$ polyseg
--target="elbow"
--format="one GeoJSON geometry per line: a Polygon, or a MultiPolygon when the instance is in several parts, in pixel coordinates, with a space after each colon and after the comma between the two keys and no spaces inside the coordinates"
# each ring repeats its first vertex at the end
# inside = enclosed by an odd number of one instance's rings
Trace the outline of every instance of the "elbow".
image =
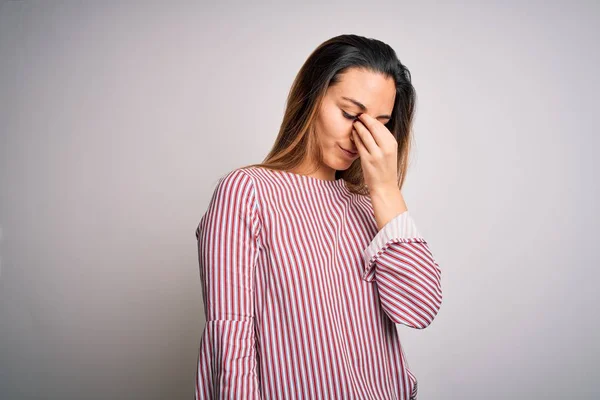
{"type": "Polygon", "coordinates": [[[437,272],[437,279],[435,282],[433,290],[429,292],[429,295],[426,302],[425,301],[423,312],[420,314],[422,317],[419,324],[414,327],[417,329],[423,329],[429,326],[433,322],[440,310],[442,302],[441,272],[438,265],[434,262],[435,267],[437,272]]]}
{"type": "Polygon", "coordinates": [[[436,293],[432,301],[428,302],[426,312],[423,319],[423,323],[421,323],[417,329],[423,329],[429,326],[433,322],[440,310],[442,302],[442,297],[441,286],[438,281],[437,289],[436,287],[436,293]]]}
{"type": "Polygon", "coordinates": [[[432,321],[433,322],[437,315],[441,307],[441,301],[440,303],[436,303],[436,305],[432,307],[426,315],[425,318],[420,319],[416,325],[410,327],[416,329],[424,329],[431,325],[432,321]]]}
{"type": "Polygon", "coordinates": [[[404,325],[414,329],[425,329],[434,321],[441,307],[441,294],[426,302],[418,302],[404,301],[393,304],[391,303],[384,303],[383,305],[386,312],[392,321],[396,324],[404,325]]]}
{"type": "Polygon", "coordinates": [[[425,315],[426,316],[421,316],[409,318],[408,317],[398,318],[393,318],[393,323],[407,326],[411,328],[421,330],[426,328],[431,325],[435,318],[439,309],[439,308],[432,310],[432,312],[425,315]]]}

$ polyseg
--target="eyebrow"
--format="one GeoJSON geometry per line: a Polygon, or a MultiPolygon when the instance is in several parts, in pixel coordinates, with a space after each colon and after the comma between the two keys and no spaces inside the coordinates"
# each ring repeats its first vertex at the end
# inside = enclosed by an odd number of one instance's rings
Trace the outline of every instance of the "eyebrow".
{"type": "MultiPolygon", "coordinates": [[[[354,99],[347,97],[343,96],[342,99],[346,100],[351,102],[360,108],[363,112],[367,111],[367,107],[365,105],[358,101],[354,99]]],[[[377,119],[382,118],[392,119],[391,118],[391,116],[386,114],[387,115],[381,115],[377,117],[377,119]]]]}

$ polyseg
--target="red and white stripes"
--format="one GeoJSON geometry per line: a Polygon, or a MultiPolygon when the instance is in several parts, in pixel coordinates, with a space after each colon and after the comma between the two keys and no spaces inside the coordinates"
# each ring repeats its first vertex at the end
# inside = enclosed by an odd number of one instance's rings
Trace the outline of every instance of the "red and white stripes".
{"type": "Polygon", "coordinates": [[[214,192],[208,210],[201,220],[197,232],[199,259],[206,323],[200,347],[196,388],[196,399],[221,398],[260,398],[256,371],[256,362],[254,346],[254,283],[253,278],[258,252],[255,230],[256,225],[255,192],[249,177],[238,173],[222,181],[218,190],[214,192]]]}
{"type": "Polygon", "coordinates": [[[417,381],[406,361],[396,330],[397,323],[421,330],[430,324],[441,306],[441,272],[425,240],[418,232],[408,212],[398,215],[378,232],[369,198],[351,193],[342,180],[328,181],[288,172],[252,167],[232,171],[220,180],[196,231],[206,325],[201,337],[196,378],[196,399],[234,398],[245,399],[416,399],[417,381]]]}
{"type": "Polygon", "coordinates": [[[364,253],[365,271],[363,279],[370,282],[376,280],[379,292],[381,304],[384,310],[394,323],[406,325],[413,328],[422,329],[428,326],[433,320],[441,306],[442,299],[441,282],[441,271],[432,254],[426,241],[418,232],[415,224],[407,210],[393,219],[379,231],[364,253]]]}

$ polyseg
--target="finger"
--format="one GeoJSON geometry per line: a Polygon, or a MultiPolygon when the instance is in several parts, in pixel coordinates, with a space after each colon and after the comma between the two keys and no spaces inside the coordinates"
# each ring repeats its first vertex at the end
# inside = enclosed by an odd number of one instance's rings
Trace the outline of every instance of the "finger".
{"type": "Polygon", "coordinates": [[[356,147],[360,157],[362,157],[368,154],[368,151],[365,146],[357,132],[353,127],[352,131],[352,135],[353,141],[356,147]]]}
{"type": "Polygon", "coordinates": [[[384,127],[387,131],[387,128],[378,120],[365,113],[358,114],[359,121],[366,127],[373,137],[375,142],[379,147],[383,147],[386,139],[383,134],[385,132],[380,128],[384,127]]]}
{"type": "Polygon", "coordinates": [[[367,128],[360,120],[356,120],[353,125],[361,139],[365,147],[370,154],[375,154],[378,150],[378,146],[370,131],[367,128]]]}

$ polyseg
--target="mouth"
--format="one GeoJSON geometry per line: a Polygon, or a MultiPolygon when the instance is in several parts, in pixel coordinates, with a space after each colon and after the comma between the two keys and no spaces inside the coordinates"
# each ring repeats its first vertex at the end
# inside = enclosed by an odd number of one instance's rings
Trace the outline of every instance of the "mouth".
{"type": "Polygon", "coordinates": [[[355,151],[348,150],[340,146],[341,149],[348,157],[353,158],[357,156],[359,154],[357,153],[359,152],[355,151]]]}

